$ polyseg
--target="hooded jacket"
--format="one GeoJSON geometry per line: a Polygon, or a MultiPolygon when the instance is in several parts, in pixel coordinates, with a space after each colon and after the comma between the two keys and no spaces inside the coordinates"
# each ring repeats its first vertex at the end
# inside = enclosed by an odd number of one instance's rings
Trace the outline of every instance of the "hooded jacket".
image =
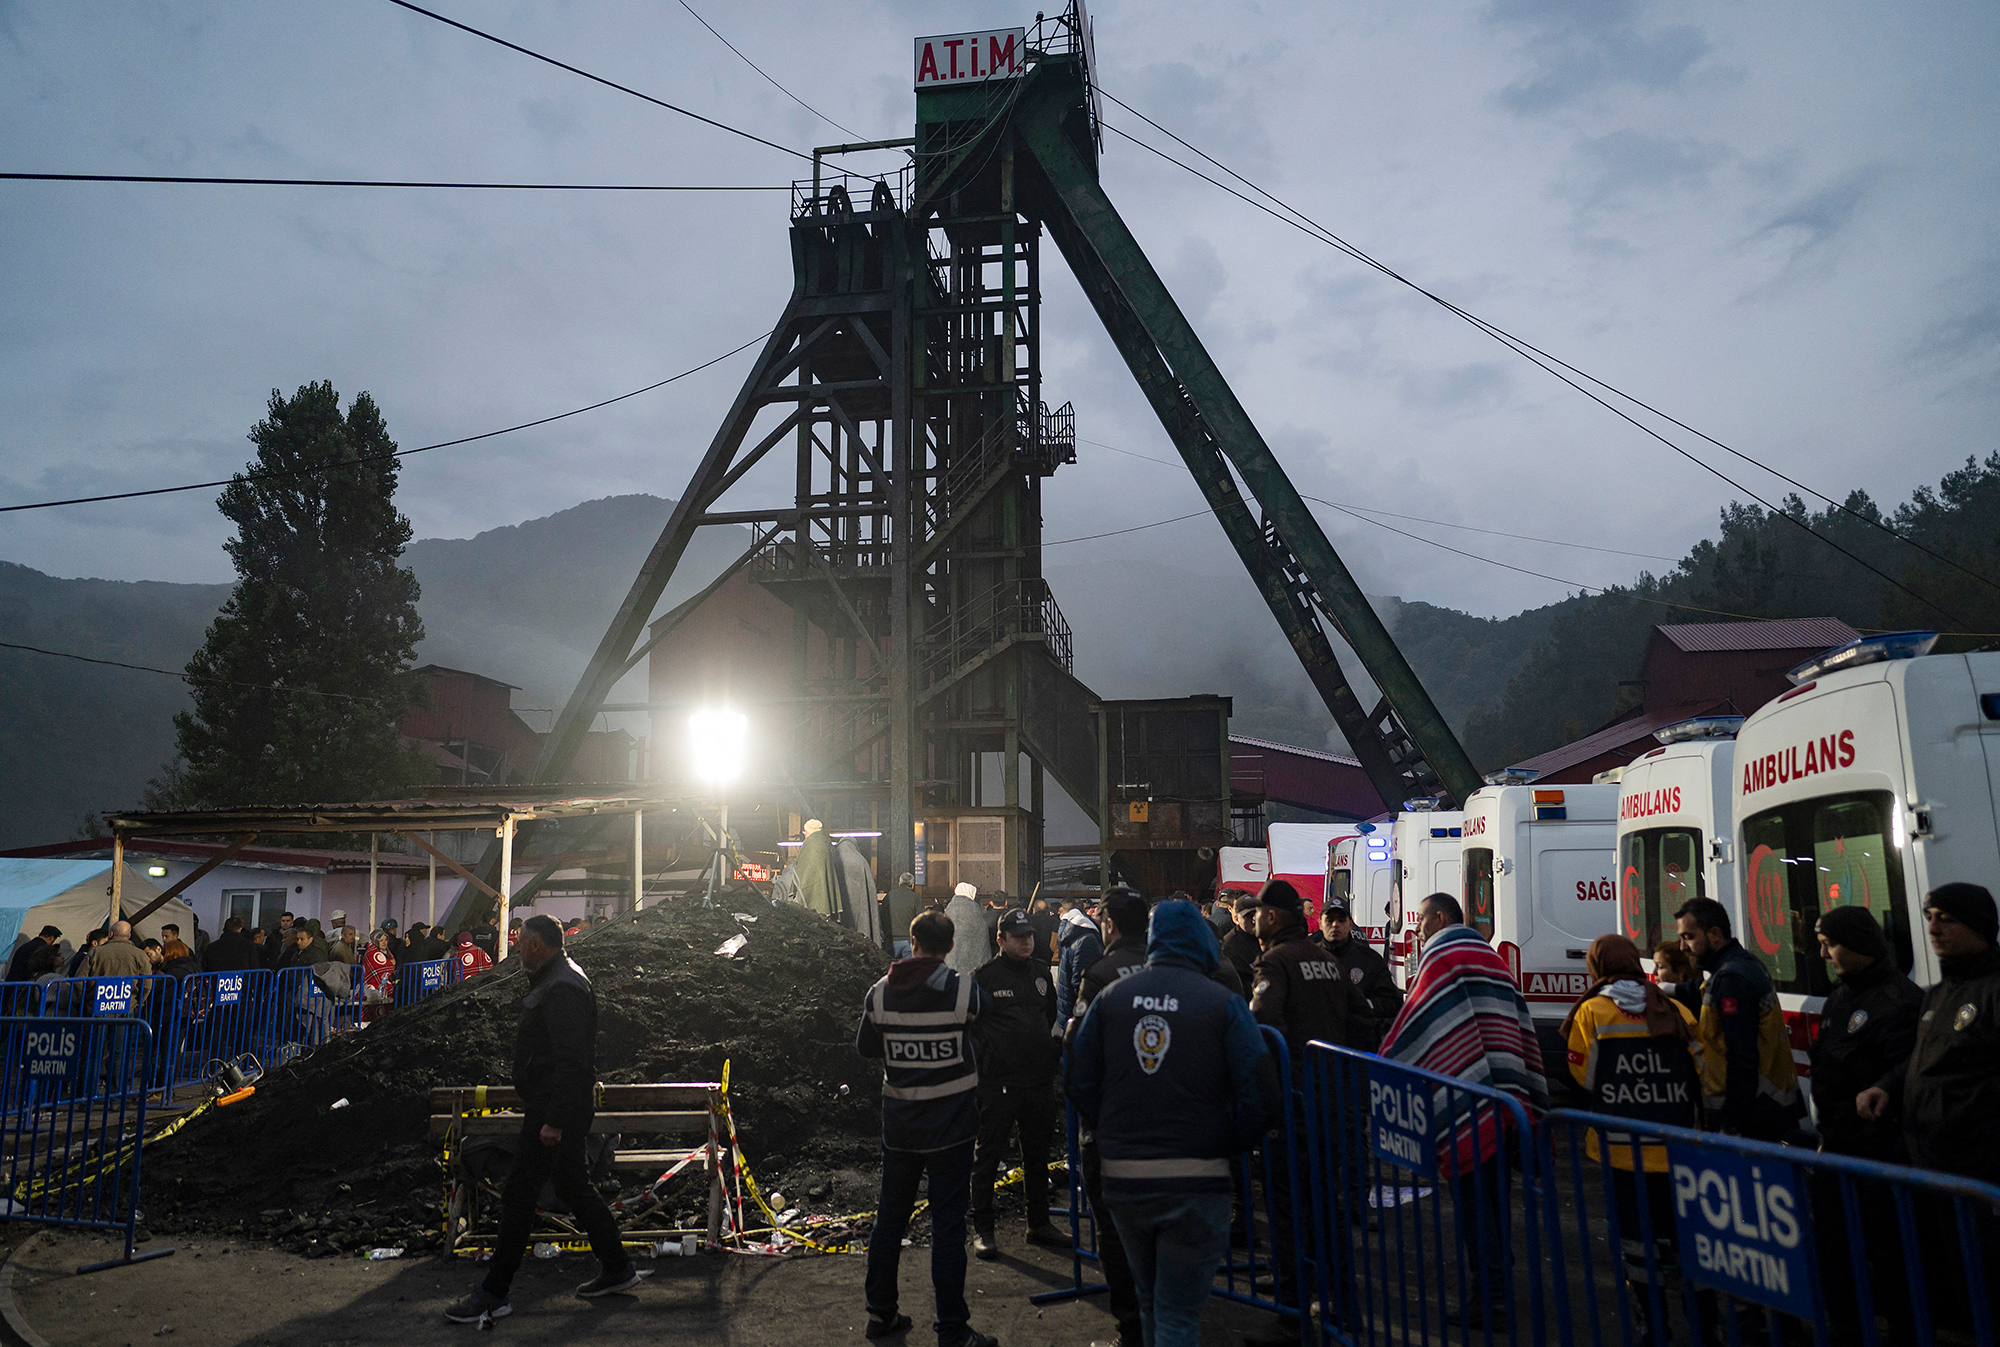
{"type": "Polygon", "coordinates": [[[974,1142],[979,1132],[978,1072],[970,1038],[977,1024],[993,1003],[971,976],[959,974],[939,958],[923,955],[896,961],[866,995],[854,1043],[860,1056],[884,1061],[883,1110],[883,1146],[890,1150],[933,1152],[974,1142]]]}
{"type": "Polygon", "coordinates": [[[953,970],[964,976],[969,976],[996,954],[985,918],[976,900],[955,892],[944,912],[953,924],[954,944],[944,960],[953,970]]]}
{"type": "Polygon", "coordinates": [[[1900,1098],[1904,1138],[1912,1165],[1992,1182],[2000,1181],[2000,946],[1976,954],[1942,960],[1941,981],[1926,992],[1914,1049],[1906,1069],[1879,1083],[1900,1098]]]}
{"type": "Polygon", "coordinates": [[[1088,1006],[1069,1059],[1069,1094],[1092,1127],[1102,1161],[1103,1186],[1108,1198],[1176,1192],[1229,1192],[1230,1158],[1260,1139],[1279,1110],[1276,1069],[1245,1003],[1211,979],[1220,957],[1212,930],[1193,903],[1174,899],[1153,908],[1146,969],[1116,982],[1088,1006]]]}
{"type": "Polygon", "coordinates": [[[1842,977],[1822,1006],[1818,1035],[1811,1046],[1812,1080],[1811,1101],[1823,1150],[1896,1163],[1902,1162],[1903,1150],[1898,1124],[1889,1116],[1870,1121],[1858,1117],[1854,1099],[1890,1072],[1900,1073],[1913,1053],[1924,995],[1887,957],[1879,957],[1868,968],[1842,977]]]}
{"type": "Polygon", "coordinates": [[[1057,1005],[1059,1022],[1066,1024],[1077,1012],[1078,991],[1085,975],[1104,953],[1101,932],[1096,923],[1078,907],[1064,915],[1058,933],[1057,1005]]]}

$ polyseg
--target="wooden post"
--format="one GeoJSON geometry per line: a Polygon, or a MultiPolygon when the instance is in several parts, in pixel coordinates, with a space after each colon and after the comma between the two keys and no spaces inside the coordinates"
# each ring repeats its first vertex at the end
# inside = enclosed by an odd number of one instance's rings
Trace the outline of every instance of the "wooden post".
{"type": "Polygon", "coordinates": [[[368,924],[364,932],[364,937],[372,940],[372,934],[376,927],[377,895],[377,875],[379,834],[371,831],[370,840],[370,859],[368,901],[368,924]]]}
{"type": "Polygon", "coordinates": [[[643,870],[644,850],[643,811],[635,809],[633,817],[633,870],[632,909],[635,914],[643,908],[643,870]]]}
{"type": "Polygon", "coordinates": [[[109,901],[109,913],[105,926],[107,932],[118,919],[122,898],[122,883],[124,843],[122,832],[114,827],[113,838],[113,869],[109,901]]]}
{"type": "MultiPolygon", "coordinates": [[[[437,868],[435,853],[429,857],[429,908],[426,926],[435,927],[436,888],[437,868]]],[[[431,834],[431,840],[434,846],[435,840],[435,829],[431,834]]],[[[435,930],[430,933],[435,937],[435,930]]]]}
{"type": "Polygon", "coordinates": [[[498,894],[498,933],[495,956],[496,964],[506,957],[511,889],[512,856],[515,826],[513,817],[510,813],[505,819],[501,829],[502,849],[500,879],[498,894]]]}

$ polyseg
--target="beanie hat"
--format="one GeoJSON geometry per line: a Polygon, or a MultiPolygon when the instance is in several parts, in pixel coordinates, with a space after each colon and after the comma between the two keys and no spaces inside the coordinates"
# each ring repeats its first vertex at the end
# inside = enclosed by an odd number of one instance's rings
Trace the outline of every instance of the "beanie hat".
{"type": "Polygon", "coordinates": [[[1818,917],[1817,933],[1830,943],[1874,959],[1882,959],[1890,954],[1888,943],[1877,920],[1867,908],[1858,906],[1843,906],[1830,909],[1818,917]]]}
{"type": "Polygon", "coordinates": [[[1955,882],[1943,885],[1930,891],[1925,906],[1955,917],[1991,944],[2000,938],[2000,910],[1996,910],[1995,901],[1986,888],[1969,883],[1955,882]]]}

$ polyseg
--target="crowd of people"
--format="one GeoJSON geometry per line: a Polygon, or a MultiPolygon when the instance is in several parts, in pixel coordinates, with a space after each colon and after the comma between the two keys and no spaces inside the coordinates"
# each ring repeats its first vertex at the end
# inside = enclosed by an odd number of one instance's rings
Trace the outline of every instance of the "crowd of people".
{"type": "MultiPolygon", "coordinates": [[[[1030,1243],[1068,1246],[1048,1218],[1047,1162],[1064,1093],[1080,1113],[1082,1186],[1096,1219],[1099,1261],[1121,1347],[1183,1347],[1200,1342],[1200,1312],[1241,1213],[1231,1167],[1284,1121],[1278,1066],[1258,1028],[1277,1030],[1293,1082],[1301,1081],[1306,1044],[1328,1041],[1514,1096],[1534,1119],[1551,1108],[1551,1086],[1527,1003],[1507,964],[1448,894],[1430,894],[1412,913],[1420,949],[1406,995],[1338,900],[1327,901],[1312,931],[1299,892],[1283,880],[1205,911],[1181,893],[1159,903],[1119,888],[1088,904],[1001,907],[968,885],[926,904],[907,875],[884,899],[897,958],[862,1006],[856,1049],[883,1062],[883,1182],[864,1292],[871,1340],[908,1330],[896,1283],[901,1248],[920,1188],[927,1186],[933,1225],[931,1264],[940,1347],[987,1347],[965,1300],[966,1243],[980,1259],[1000,1252],[991,1193],[1010,1136],[1019,1136],[1030,1243]]],[[[1595,1112],[2000,1181],[2000,914],[1986,889],[1951,883],[1929,894],[1923,912],[1942,980],[1922,991],[1894,964],[1885,932],[1866,908],[1834,908],[1819,919],[1818,944],[1837,980],[1812,1037],[1812,1129],[1770,972],[1735,939],[1723,904],[1694,898],[1675,914],[1679,938],[1647,952],[1621,934],[1599,937],[1587,950],[1588,987],[1563,1026],[1570,1086],[1595,1112]]],[[[1664,1145],[1591,1129],[1584,1142],[1593,1161],[1608,1148],[1625,1280],[1642,1341],[1667,1341],[1653,1282],[1678,1274],[1664,1145]],[[1638,1239],[1644,1208],[1655,1248],[1638,1239]]],[[[1448,1318],[1455,1327],[1505,1326],[1509,1242],[1500,1227],[1520,1199],[1504,1190],[1508,1166],[1472,1162],[1443,1177],[1471,1294],[1448,1318]]],[[[1836,1341],[1860,1340],[1842,1183],[1822,1176],[1814,1191],[1821,1280],[1836,1341]]],[[[1877,1311],[1908,1310],[1901,1223],[1886,1185],[1873,1184],[1860,1197],[1877,1311]]],[[[1950,1209],[1918,1196],[1932,1312],[1940,1323],[1964,1323],[1969,1312],[1950,1209]]],[[[1287,1208],[1280,1202],[1271,1234],[1275,1297],[1284,1311],[1253,1342],[1297,1342],[1300,1306],[1287,1208]]],[[[1691,1340],[1754,1337],[1757,1324],[1722,1297],[1703,1292],[1691,1340]]],[[[2000,1227],[1981,1217],[1989,1286],[2000,1287],[2000,1227]]],[[[1485,1147],[1526,1143],[1496,1127],[1485,1147]]]]}

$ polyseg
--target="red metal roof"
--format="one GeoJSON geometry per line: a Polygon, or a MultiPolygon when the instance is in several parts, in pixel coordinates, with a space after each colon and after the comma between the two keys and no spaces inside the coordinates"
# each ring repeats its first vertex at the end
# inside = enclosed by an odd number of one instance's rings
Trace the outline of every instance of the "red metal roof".
{"type": "Polygon", "coordinates": [[[1516,768],[1535,771],[1546,777],[1607,754],[1615,755],[1620,763],[1637,756],[1637,752],[1657,746],[1653,736],[1656,730],[1700,715],[1712,713],[1722,708],[1716,705],[1688,705],[1620,720],[1583,738],[1511,765],[1516,768]]]}
{"type": "Polygon", "coordinates": [[[1860,633],[1839,619],[1827,617],[1697,624],[1657,625],[1656,630],[1668,641],[1684,652],[1712,652],[1780,650],[1823,650],[1859,639],[1860,633]]]}

